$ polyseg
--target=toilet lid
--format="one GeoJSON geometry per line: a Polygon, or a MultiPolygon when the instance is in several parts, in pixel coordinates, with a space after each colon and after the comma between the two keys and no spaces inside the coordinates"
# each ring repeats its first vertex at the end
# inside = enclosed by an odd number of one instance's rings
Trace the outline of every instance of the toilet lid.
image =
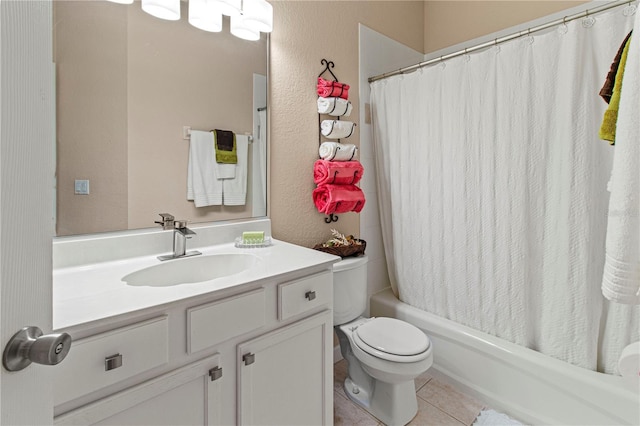
{"type": "MultiPolygon", "coordinates": [[[[381,317],[379,318],[374,318],[359,326],[354,332],[362,343],[374,350],[393,355],[408,356],[417,355],[425,352],[430,347],[430,342],[428,338],[420,329],[406,322],[392,318],[381,317]]],[[[365,346],[360,348],[371,353],[365,346]]]]}

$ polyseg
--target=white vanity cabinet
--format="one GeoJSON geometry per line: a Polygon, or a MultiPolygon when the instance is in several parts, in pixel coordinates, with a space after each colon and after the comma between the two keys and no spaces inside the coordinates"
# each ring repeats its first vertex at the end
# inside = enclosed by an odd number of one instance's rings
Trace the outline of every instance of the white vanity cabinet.
{"type": "Polygon", "coordinates": [[[56,399],[55,424],[167,425],[294,424],[314,425],[331,424],[333,420],[332,385],[333,350],[332,317],[333,280],[330,265],[284,274],[280,279],[271,279],[201,296],[143,312],[145,319],[104,331],[109,325],[101,324],[99,333],[92,335],[78,327],[69,330],[84,337],[73,342],[68,358],[54,371],[55,383],[61,385],[56,399]]]}

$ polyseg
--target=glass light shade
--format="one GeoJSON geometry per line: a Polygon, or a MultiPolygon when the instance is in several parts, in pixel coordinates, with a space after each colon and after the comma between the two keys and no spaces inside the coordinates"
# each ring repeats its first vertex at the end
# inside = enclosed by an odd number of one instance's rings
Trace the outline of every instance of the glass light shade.
{"type": "Polygon", "coordinates": [[[108,1],[121,4],[132,4],[134,0],[108,0],[108,1]]]}
{"type": "Polygon", "coordinates": [[[242,15],[238,15],[230,17],[230,30],[231,34],[242,39],[253,41],[260,40],[260,32],[248,27],[245,23],[242,15]]]}
{"type": "Polygon", "coordinates": [[[191,25],[202,30],[210,32],[220,32],[222,29],[222,15],[220,11],[216,6],[213,0],[189,0],[188,21],[191,25]]]}
{"type": "Polygon", "coordinates": [[[239,15],[241,10],[242,4],[241,5],[242,0],[212,0],[216,7],[223,15],[230,16],[235,16],[239,15]]]}
{"type": "Polygon", "coordinates": [[[180,20],[180,0],[142,0],[141,4],[142,10],[151,15],[158,18],[168,20],[180,20]]]}
{"type": "Polygon", "coordinates": [[[252,29],[262,32],[271,32],[273,28],[273,8],[271,4],[265,0],[243,0],[243,13],[245,25],[252,29]]]}

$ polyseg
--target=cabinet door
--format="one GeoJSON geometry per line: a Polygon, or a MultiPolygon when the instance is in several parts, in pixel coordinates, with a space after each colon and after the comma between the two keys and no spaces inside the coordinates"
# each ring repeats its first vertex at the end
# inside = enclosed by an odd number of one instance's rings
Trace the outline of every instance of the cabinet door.
{"type": "Polygon", "coordinates": [[[182,425],[220,425],[220,405],[223,379],[220,368],[220,354],[211,357],[176,370],[72,411],[56,417],[54,423],[58,425],[152,425],[156,426],[165,425],[169,426],[182,425]]]}
{"type": "Polygon", "coordinates": [[[238,346],[238,423],[246,425],[254,424],[269,425],[316,425],[333,424],[332,373],[332,312],[328,310],[313,316],[246,342],[238,346]]]}

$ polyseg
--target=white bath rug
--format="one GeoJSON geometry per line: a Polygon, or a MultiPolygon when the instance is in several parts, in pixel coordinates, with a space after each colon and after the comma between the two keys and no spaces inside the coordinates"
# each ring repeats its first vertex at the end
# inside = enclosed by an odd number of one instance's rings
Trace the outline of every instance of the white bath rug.
{"type": "Polygon", "coordinates": [[[511,418],[505,414],[490,409],[482,410],[472,425],[477,426],[500,426],[523,425],[518,421],[511,418]]]}

